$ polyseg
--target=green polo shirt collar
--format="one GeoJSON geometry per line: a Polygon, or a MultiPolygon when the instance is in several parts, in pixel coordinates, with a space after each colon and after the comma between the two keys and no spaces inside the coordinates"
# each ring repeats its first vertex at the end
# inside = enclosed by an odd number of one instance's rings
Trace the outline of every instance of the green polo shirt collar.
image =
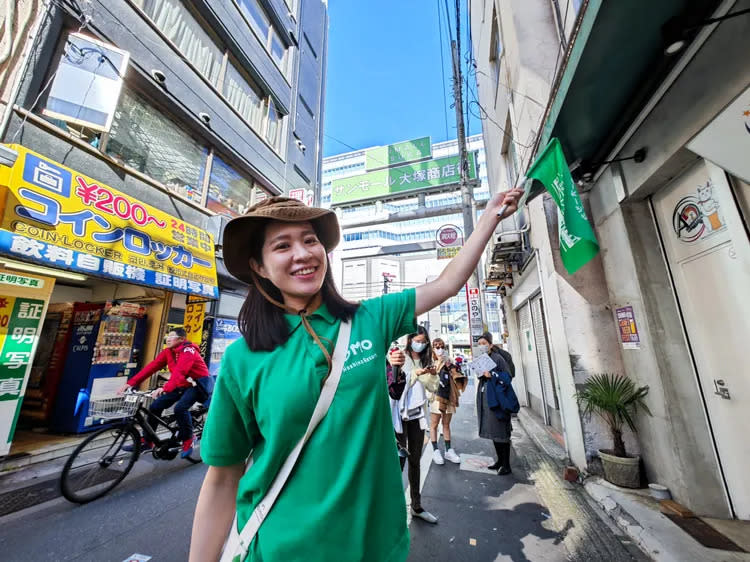
{"type": "MultiPolygon", "coordinates": [[[[326,304],[322,303],[320,307],[315,312],[310,315],[310,319],[318,318],[322,319],[331,325],[335,324],[337,320],[330,312],[327,308],[326,304]]],[[[294,332],[301,324],[301,319],[300,315],[284,314],[290,329],[290,334],[294,332]]]]}

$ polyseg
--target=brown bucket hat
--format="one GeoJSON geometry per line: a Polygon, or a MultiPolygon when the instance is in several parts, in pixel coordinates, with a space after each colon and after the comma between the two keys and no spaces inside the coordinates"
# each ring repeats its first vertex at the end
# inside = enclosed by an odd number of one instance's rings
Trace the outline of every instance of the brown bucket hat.
{"type": "Polygon", "coordinates": [[[273,220],[292,223],[303,222],[311,222],[327,252],[332,251],[340,242],[340,230],[337,217],[332,210],[307,206],[299,200],[283,197],[271,197],[251,207],[245,215],[232,219],[225,228],[223,236],[223,257],[225,265],[230,273],[244,282],[252,284],[253,280],[248,243],[253,237],[259,235],[259,230],[266,221],[273,220]]]}

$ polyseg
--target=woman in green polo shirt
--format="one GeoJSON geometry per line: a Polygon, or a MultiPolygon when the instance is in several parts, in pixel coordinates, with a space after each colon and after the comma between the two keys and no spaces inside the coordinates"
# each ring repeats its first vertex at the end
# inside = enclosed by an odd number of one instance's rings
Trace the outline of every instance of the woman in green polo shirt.
{"type": "Polygon", "coordinates": [[[351,336],[341,379],[328,412],[310,437],[285,485],[253,539],[246,561],[404,561],[409,549],[406,508],[383,368],[390,342],[416,329],[415,318],[455,295],[469,278],[500,219],[496,214],[507,204],[503,217],[515,212],[521,191],[515,190],[491,198],[470,239],[437,279],[420,287],[353,304],[344,300],[335,289],[327,255],[341,239],[336,215],[329,210],[306,207],[294,199],[270,197],[227,225],[224,234],[224,262],[231,273],[251,286],[238,318],[243,337],[226,349],[203,435],[201,455],[209,467],[200,494],[193,526],[190,560],[196,562],[217,561],[237,511],[237,528],[241,531],[307,427],[331,365],[330,358],[342,319],[351,320],[351,336]]]}

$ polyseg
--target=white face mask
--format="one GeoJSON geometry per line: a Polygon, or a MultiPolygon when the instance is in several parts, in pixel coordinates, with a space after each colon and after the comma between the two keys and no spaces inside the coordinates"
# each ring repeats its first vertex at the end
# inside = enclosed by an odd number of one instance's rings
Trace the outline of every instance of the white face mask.
{"type": "Polygon", "coordinates": [[[434,350],[435,354],[437,357],[441,357],[444,355],[445,351],[445,349],[443,348],[437,348],[435,349],[434,350]]]}
{"type": "Polygon", "coordinates": [[[480,353],[488,353],[489,349],[489,345],[481,344],[477,346],[480,353]]]}
{"type": "Polygon", "coordinates": [[[428,345],[424,342],[416,342],[412,341],[411,346],[412,350],[417,353],[421,353],[426,347],[428,345]]]}

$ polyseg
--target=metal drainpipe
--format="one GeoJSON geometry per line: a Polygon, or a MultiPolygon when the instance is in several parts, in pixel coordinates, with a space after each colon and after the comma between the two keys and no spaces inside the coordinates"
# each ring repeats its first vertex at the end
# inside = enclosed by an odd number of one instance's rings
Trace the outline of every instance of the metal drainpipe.
{"type": "MultiPolygon", "coordinates": [[[[566,455],[570,458],[568,439],[565,416],[562,410],[563,406],[563,400],[560,388],[560,383],[558,374],[551,350],[552,340],[550,331],[549,322],[545,321],[545,329],[548,345],[548,349],[551,371],[554,378],[556,390],[559,398],[560,408],[560,416],[563,433],[566,455]]],[[[538,248],[534,248],[534,253],[536,260],[538,277],[542,299],[542,306],[545,319],[549,319],[550,316],[547,309],[547,296],[545,292],[541,267],[541,257],[538,248]]],[[[533,317],[532,319],[532,327],[533,325],[533,317]]]]}
{"type": "MultiPolygon", "coordinates": [[[[559,3],[559,0],[552,0],[554,8],[560,41],[563,51],[567,51],[567,43],[565,31],[565,23],[562,19],[562,14],[559,3]]],[[[567,8],[565,12],[567,14],[567,8]]]]}

